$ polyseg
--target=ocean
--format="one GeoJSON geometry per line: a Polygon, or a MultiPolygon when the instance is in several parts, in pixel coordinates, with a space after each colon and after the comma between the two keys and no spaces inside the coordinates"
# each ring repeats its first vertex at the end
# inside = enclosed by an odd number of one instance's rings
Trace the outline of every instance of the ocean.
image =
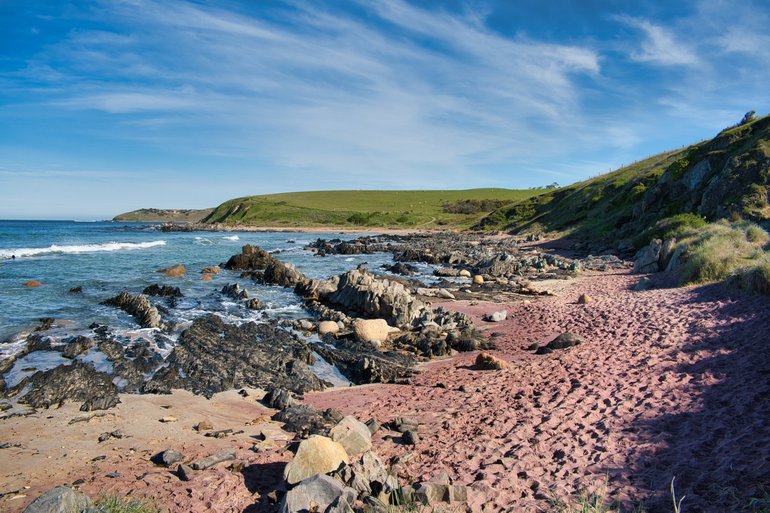
{"type": "MultiPolygon", "coordinates": [[[[177,326],[166,338],[169,342],[160,352],[169,352],[178,336],[195,318],[214,312],[229,322],[262,321],[269,319],[294,319],[310,316],[292,290],[280,287],[259,285],[248,279],[239,278],[240,272],[224,270],[210,281],[202,281],[200,272],[203,267],[224,263],[245,244],[251,244],[276,253],[277,258],[295,265],[301,271],[312,278],[327,278],[364,264],[373,272],[383,272],[382,266],[393,262],[390,253],[351,256],[343,255],[317,256],[303,247],[318,238],[348,240],[362,235],[353,233],[257,232],[161,232],[158,224],[136,223],[50,221],[0,221],[0,359],[12,356],[24,347],[26,336],[44,317],[57,318],[56,328],[45,333],[54,340],[62,342],[75,334],[92,335],[89,325],[96,323],[107,325],[128,343],[137,338],[153,339],[153,330],[141,329],[131,316],[114,307],[105,306],[101,303],[124,290],[136,295],[153,283],[178,286],[184,295],[163,317],[177,326]],[[220,294],[221,286],[237,282],[267,306],[264,311],[252,311],[220,294]],[[169,278],[156,271],[175,264],[183,264],[188,271],[183,278],[169,278]],[[29,287],[24,284],[33,280],[41,282],[39,287],[29,287]],[[69,292],[74,287],[82,287],[81,293],[69,292]]],[[[48,368],[60,363],[58,353],[28,356],[15,367],[48,368]],[[36,361],[45,357],[51,361],[36,361]]],[[[432,281],[432,267],[421,264],[421,280],[432,281]]],[[[97,354],[92,356],[97,364],[101,357],[97,354]]]]}

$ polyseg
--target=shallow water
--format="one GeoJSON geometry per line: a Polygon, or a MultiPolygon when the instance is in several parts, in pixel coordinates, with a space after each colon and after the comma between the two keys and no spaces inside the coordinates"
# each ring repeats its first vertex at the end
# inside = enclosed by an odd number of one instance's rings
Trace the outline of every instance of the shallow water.
{"type": "MultiPolygon", "coordinates": [[[[345,272],[363,263],[372,271],[381,272],[382,265],[392,263],[391,254],[316,256],[302,247],[318,238],[352,239],[360,234],[277,232],[160,232],[157,225],[142,223],[43,221],[0,221],[0,341],[0,358],[7,358],[24,348],[24,330],[31,330],[43,316],[57,319],[55,328],[45,333],[56,343],[65,343],[69,336],[80,334],[91,335],[89,324],[96,323],[108,325],[116,338],[126,344],[142,338],[164,356],[170,352],[179,333],[198,317],[214,312],[231,322],[271,319],[293,319],[309,316],[302,302],[290,289],[274,286],[264,286],[239,277],[240,271],[223,271],[210,281],[201,281],[203,267],[224,263],[231,256],[240,252],[242,244],[251,244],[276,253],[277,258],[296,265],[299,270],[312,278],[325,278],[345,272]],[[102,302],[124,290],[136,295],[153,283],[179,286],[185,296],[163,316],[178,326],[160,345],[154,336],[157,330],[140,329],[132,317],[116,308],[104,306],[102,302]],[[252,311],[219,293],[223,285],[238,282],[267,307],[263,310],[252,311]],[[188,270],[183,278],[168,278],[156,270],[182,263],[188,270]],[[31,288],[24,285],[29,280],[41,281],[42,286],[31,288]],[[82,293],[71,293],[70,288],[82,286],[82,293]]],[[[32,354],[20,359],[7,377],[9,382],[18,382],[34,368],[45,369],[69,362],[56,352],[46,351],[32,354]]],[[[320,361],[317,371],[336,384],[344,384],[336,369],[320,361]]],[[[80,358],[104,366],[103,355],[93,350],[80,358]]],[[[424,279],[431,280],[432,267],[420,264],[424,279]]],[[[164,305],[163,299],[152,298],[153,303],[164,305]]]]}

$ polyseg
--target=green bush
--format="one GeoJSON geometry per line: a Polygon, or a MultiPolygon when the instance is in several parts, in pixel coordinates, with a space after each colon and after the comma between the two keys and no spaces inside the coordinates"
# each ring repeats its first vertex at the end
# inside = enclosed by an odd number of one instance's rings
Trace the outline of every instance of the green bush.
{"type": "Polygon", "coordinates": [[[751,293],[757,294],[770,295],[770,263],[766,262],[740,268],[733,273],[727,281],[728,285],[745,290],[751,293]]]}
{"type": "Polygon", "coordinates": [[[99,513],[161,513],[162,510],[154,504],[149,504],[144,501],[136,499],[132,499],[115,495],[108,495],[101,498],[95,502],[95,511],[99,513]]]}

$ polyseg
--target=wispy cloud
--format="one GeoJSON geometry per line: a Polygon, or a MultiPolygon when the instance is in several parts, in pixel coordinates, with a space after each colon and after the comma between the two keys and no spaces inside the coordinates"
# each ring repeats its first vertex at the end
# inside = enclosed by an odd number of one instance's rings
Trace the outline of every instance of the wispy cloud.
{"type": "Polygon", "coordinates": [[[635,61],[653,63],[668,66],[686,66],[695,65],[700,62],[695,50],[687,44],[677,39],[672,32],[668,29],[641,18],[626,16],[618,16],[618,20],[641,31],[645,36],[639,48],[631,51],[630,55],[635,61]]]}

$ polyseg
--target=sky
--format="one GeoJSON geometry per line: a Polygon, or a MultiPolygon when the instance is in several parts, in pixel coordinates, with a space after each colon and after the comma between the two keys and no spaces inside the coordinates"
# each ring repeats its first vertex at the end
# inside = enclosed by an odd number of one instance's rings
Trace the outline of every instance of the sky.
{"type": "Polygon", "coordinates": [[[308,190],[361,189],[456,189],[482,187],[531,188],[556,182],[565,185],[601,174],[646,157],[709,138],[753,109],[762,115],[770,111],[770,4],[765,0],[699,0],[630,2],[615,0],[424,0],[254,1],[218,0],[0,0],[0,219],[105,219],[136,208],[205,208],[245,195],[308,190]]]}

